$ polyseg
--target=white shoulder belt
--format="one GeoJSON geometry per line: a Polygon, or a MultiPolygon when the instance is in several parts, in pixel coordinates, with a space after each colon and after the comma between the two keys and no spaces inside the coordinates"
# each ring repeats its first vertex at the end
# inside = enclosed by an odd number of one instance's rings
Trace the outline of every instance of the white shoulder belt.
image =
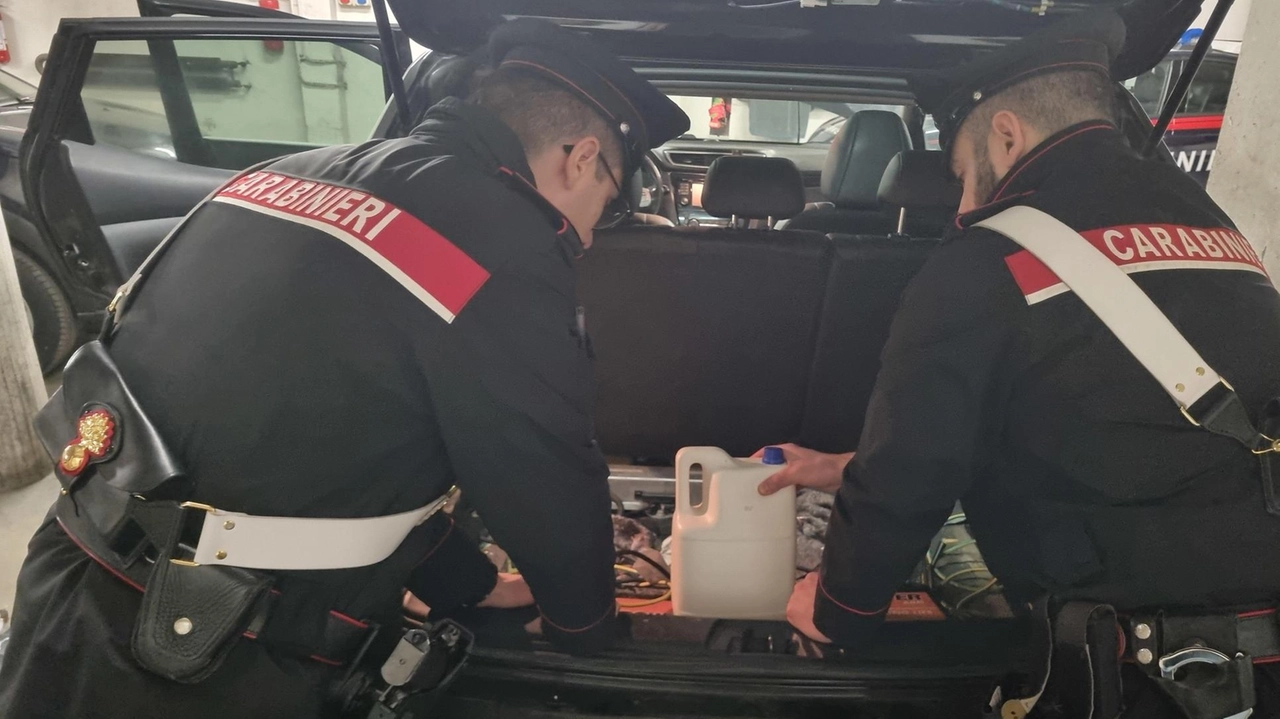
{"type": "MultiPolygon", "coordinates": [[[[1174,401],[1189,422],[1212,433],[1234,439],[1258,456],[1280,452],[1280,440],[1264,435],[1256,429],[1244,405],[1230,384],[1213,370],[1136,283],[1078,233],[1050,215],[1030,207],[1015,206],[974,225],[998,232],[1026,249],[1042,262],[1093,311],[1174,401]]],[[[1266,487],[1268,511],[1280,517],[1280,473],[1273,479],[1267,470],[1266,487]]],[[[1274,419],[1268,419],[1268,428],[1275,425],[1274,419]]]]}
{"type": "Polygon", "coordinates": [[[1042,211],[1027,206],[1016,206],[975,224],[1001,234],[1028,250],[1043,263],[1084,302],[1158,382],[1184,412],[1222,380],[1135,282],[1072,228],[1042,211]]]}

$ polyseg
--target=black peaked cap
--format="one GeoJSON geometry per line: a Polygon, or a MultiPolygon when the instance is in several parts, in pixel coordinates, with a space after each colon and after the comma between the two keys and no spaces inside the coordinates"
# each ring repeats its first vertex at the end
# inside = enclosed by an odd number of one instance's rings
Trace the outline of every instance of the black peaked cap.
{"type": "Polygon", "coordinates": [[[634,172],[648,151],[686,132],[690,126],[690,119],[672,100],[589,37],[566,29],[550,22],[534,19],[518,19],[500,24],[489,37],[489,60],[493,66],[522,68],[539,74],[575,94],[607,120],[621,139],[626,154],[627,172],[634,172]]]}
{"type": "Polygon", "coordinates": [[[957,68],[922,73],[910,78],[909,82],[921,108],[932,115],[939,130],[940,145],[948,152],[956,134],[966,118],[981,103],[1013,84],[1043,74],[1072,71],[1095,71],[1110,78],[1112,62],[1123,48],[1126,34],[1124,22],[1116,13],[1107,9],[1080,12],[957,68]]]}

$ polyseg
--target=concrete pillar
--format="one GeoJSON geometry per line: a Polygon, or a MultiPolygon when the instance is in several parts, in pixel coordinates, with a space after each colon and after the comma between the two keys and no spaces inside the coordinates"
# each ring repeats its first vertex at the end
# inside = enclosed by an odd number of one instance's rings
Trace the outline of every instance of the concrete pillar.
{"type": "Polygon", "coordinates": [[[1252,2],[1245,31],[1242,51],[1236,71],[1208,188],[1209,193],[1233,219],[1259,252],[1272,278],[1280,282],[1280,143],[1274,139],[1280,123],[1280,87],[1275,79],[1280,76],[1280,13],[1280,1],[1252,2]]]}
{"type": "Polygon", "coordinates": [[[0,493],[36,482],[50,471],[49,460],[31,425],[31,419],[47,398],[40,370],[3,216],[0,214],[0,493]]]}
{"type": "MultiPolygon", "coordinates": [[[[1247,19],[1251,9],[1252,0],[1235,0],[1215,38],[1213,45],[1214,49],[1235,53],[1239,53],[1247,24],[1247,19]]],[[[1203,28],[1207,23],[1219,0],[1205,0],[1200,16],[1192,24],[1192,28],[1203,28]]],[[[1263,2],[1269,2],[1273,0],[1259,0],[1263,2]]]]}

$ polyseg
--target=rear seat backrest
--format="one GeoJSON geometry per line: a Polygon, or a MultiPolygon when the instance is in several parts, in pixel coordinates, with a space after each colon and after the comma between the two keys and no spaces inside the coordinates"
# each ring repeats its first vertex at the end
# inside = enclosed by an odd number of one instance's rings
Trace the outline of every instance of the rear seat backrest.
{"type": "MultiPolygon", "coordinates": [[[[818,335],[800,443],[825,452],[847,452],[855,449],[863,428],[865,414],[880,367],[880,358],[904,291],[939,240],[910,238],[906,236],[830,235],[834,253],[818,335]]],[[[938,238],[954,216],[960,200],[960,186],[949,180],[943,152],[905,151],[892,158],[876,193],[882,203],[905,209],[907,235],[938,238]]]]}
{"type": "Polygon", "coordinates": [[[831,244],[821,234],[800,232],[646,227],[628,227],[598,233],[594,245],[579,263],[579,297],[585,307],[595,353],[597,438],[606,454],[653,463],[670,463],[680,446],[704,444],[719,446],[742,457],[767,444],[792,439],[799,433],[812,363],[817,323],[830,263],[831,244]]]}
{"type": "Polygon", "coordinates": [[[825,300],[818,329],[804,417],[798,441],[801,445],[825,452],[847,452],[855,449],[863,427],[865,413],[880,366],[880,356],[903,292],[938,241],[872,236],[833,235],[830,239],[834,254],[826,284],[825,300]]]}

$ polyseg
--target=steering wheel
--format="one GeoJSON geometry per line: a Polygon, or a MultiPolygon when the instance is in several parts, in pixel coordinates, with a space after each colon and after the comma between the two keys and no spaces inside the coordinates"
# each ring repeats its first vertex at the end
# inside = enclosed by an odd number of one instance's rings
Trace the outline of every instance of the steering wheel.
{"type": "Polygon", "coordinates": [[[644,167],[637,172],[638,176],[636,186],[638,190],[637,194],[642,196],[646,190],[651,201],[643,208],[639,208],[639,197],[635,201],[636,211],[659,215],[675,223],[677,219],[673,202],[669,209],[665,206],[665,202],[671,192],[668,181],[661,169],[648,153],[643,157],[644,167]]]}

